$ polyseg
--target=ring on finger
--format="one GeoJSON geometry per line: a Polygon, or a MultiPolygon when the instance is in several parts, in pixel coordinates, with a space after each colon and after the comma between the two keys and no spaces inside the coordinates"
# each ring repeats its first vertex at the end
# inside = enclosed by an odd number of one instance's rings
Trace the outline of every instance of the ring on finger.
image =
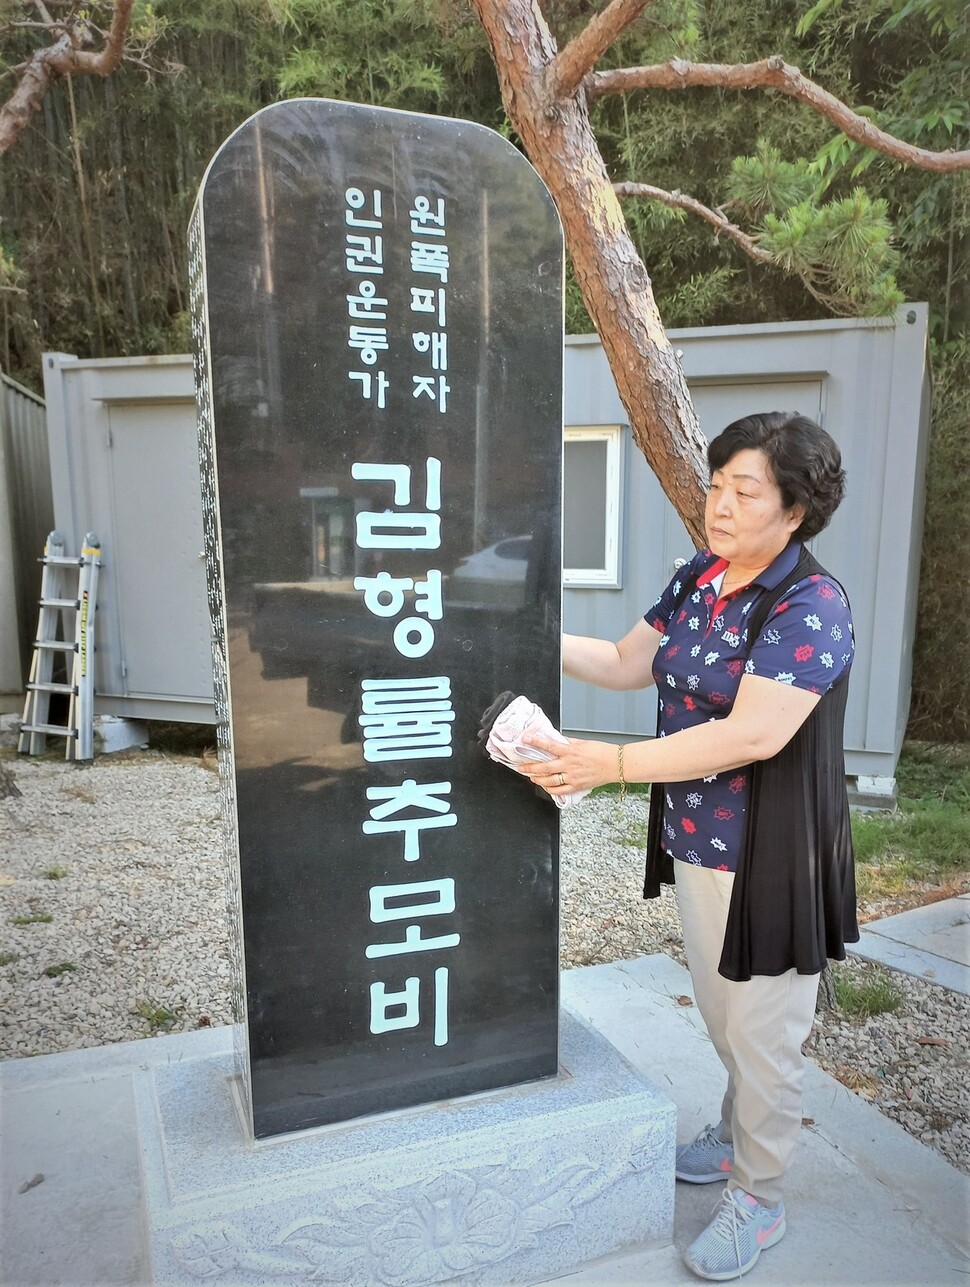
{"type": "Polygon", "coordinates": [[[558,776],[558,786],[565,786],[565,777],[561,772],[558,776]]]}

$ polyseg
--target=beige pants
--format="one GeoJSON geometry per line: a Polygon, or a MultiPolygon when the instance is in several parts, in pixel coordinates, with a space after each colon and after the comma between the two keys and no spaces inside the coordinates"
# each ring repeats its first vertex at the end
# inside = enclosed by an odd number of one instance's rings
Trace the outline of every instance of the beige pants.
{"type": "Polygon", "coordinates": [[[799,975],[794,969],[778,976],[753,976],[747,983],[727,980],[718,971],[734,875],[675,861],[676,891],[683,928],[685,947],[697,1004],[716,1050],[729,1076],[721,1109],[720,1138],[734,1143],[735,1159],[729,1187],[743,1189],[770,1207],[782,1201],[784,1178],[797,1142],[801,1124],[803,1065],[801,1046],[812,1029],[820,975],[799,975]]]}

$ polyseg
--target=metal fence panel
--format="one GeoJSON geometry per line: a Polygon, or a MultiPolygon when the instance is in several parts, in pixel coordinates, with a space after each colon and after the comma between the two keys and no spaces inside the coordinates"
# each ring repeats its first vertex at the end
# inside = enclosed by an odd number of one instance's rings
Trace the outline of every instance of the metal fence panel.
{"type": "Polygon", "coordinates": [[[0,372],[0,569],[0,595],[5,632],[0,634],[0,691],[20,692],[29,668],[30,652],[36,625],[41,570],[37,560],[42,554],[48,533],[54,527],[54,517],[44,399],[0,372]]]}

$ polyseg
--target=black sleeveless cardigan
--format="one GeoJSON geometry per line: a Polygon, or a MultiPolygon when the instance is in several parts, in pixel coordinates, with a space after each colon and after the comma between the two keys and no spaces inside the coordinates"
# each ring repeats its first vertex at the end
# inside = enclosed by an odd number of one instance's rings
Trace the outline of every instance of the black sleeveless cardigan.
{"type": "MultiPolygon", "coordinates": [[[[779,975],[794,967],[801,975],[821,972],[827,958],[843,960],[846,942],[858,941],[853,852],[844,769],[843,733],[848,684],[847,673],[825,694],[788,744],[775,757],[752,763],[746,824],[729,909],[719,973],[732,981],[746,981],[753,975],[779,975]]],[[[661,846],[664,785],[657,782],[651,790],[643,898],[659,897],[661,884],[674,883],[673,860],[661,846]]],[[[748,629],[749,645],[757,639],[770,612],[794,583],[814,574],[829,575],[805,549],[780,594],[766,591],[753,613],[748,629]]],[[[681,599],[695,587],[692,581],[681,592],[681,599]]]]}

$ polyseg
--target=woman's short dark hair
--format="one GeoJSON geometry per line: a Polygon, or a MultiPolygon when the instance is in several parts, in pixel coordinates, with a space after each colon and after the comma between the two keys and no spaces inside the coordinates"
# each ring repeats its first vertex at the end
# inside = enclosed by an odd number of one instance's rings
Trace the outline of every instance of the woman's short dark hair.
{"type": "Polygon", "coordinates": [[[826,527],[845,495],[845,475],[838,446],[829,434],[810,419],[797,413],[771,412],[757,414],[740,419],[727,426],[708,446],[708,462],[711,473],[724,467],[737,452],[746,449],[761,450],[767,456],[770,476],[778,486],[784,507],[804,506],[804,520],[794,534],[795,539],[805,541],[816,535],[826,527]]]}

